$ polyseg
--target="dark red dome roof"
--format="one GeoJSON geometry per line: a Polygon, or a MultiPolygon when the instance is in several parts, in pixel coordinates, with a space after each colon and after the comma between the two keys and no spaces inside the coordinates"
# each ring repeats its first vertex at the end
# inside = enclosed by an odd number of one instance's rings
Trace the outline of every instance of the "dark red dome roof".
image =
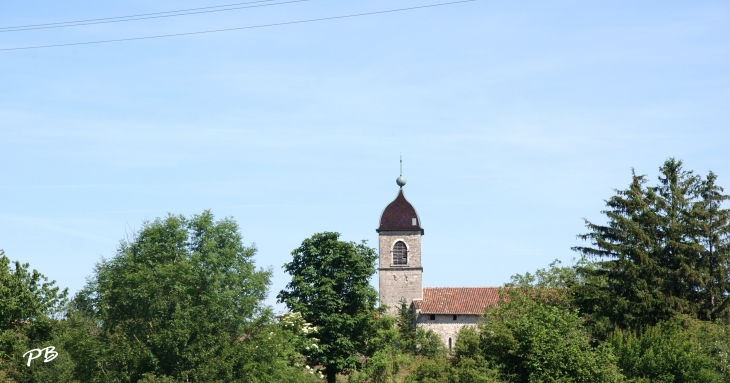
{"type": "Polygon", "coordinates": [[[420,220],[414,208],[405,198],[401,188],[397,196],[384,210],[381,216],[379,228],[375,231],[420,231],[422,235],[424,232],[420,225],[420,220]]]}

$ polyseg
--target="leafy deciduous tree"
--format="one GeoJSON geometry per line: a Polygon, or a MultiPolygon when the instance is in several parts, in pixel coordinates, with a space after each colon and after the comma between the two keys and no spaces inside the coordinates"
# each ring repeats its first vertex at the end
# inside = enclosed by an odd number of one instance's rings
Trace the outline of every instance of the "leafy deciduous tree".
{"type": "Polygon", "coordinates": [[[26,366],[27,360],[21,356],[26,352],[33,349],[40,349],[54,345],[50,342],[55,339],[61,326],[56,317],[62,312],[67,301],[67,289],[61,290],[55,285],[55,281],[48,282],[47,278],[36,270],[29,270],[29,265],[11,261],[5,255],[4,251],[0,249],[0,380],[14,381],[20,383],[43,380],[52,378],[59,382],[70,381],[73,364],[67,354],[62,351],[53,363],[46,364],[38,360],[30,367],[26,366]]]}
{"type": "Polygon", "coordinates": [[[366,349],[366,342],[375,329],[377,293],[369,283],[369,279],[375,272],[376,251],[366,246],[365,241],[359,243],[339,241],[339,233],[325,232],[316,234],[302,242],[301,246],[292,252],[293,260],[283,267],[293,278],[278,295],[279,302],[285,303],[291,312],[299,312],[307,322],[311,323],[318,328],[319,347],[310,351],[309,355],[314,363],[325,367],[328,383],[334,383],[337,374],[359,366],[366,349]]]}
{"type": "Polygon", "coordinates": [[[135,382],[141,379],[169,379],[204,382],[225,381],[252,381],[277,371],[275,356],[279,353],[258,329],[264,328],[270,315],[262,303],[266,295],[271,271],[256,269],[252,259],[256,251],[255,247],[244,246],[236,223],[230,219],[216,221],[209,211],[189,218],[173,215],[146,223],[131,241],[123,241],[115,257],[97,265],[95,275],[75,300],[78,312],[92,319],[93,324],[89,329],[91,338],[75,349],[75,360],[87,360],[78,370],[82,381],[108,381],[135,382]]]}
{"type": "Polygon", "coordinates": [[[466,356],[465,352],[469,351],[480,356],[492,366],[496,366],[506,381],[518,383],[555,381],[568,382],[622,382],[623,377],[616,367],[614,358],[609,349],[602,347],[594,348],[590,345],[590,341],[582,319],[576,310],[557,306],[540,298],[540,292],[530,288],[510,288],[503,290],[504,298],[498,307],[488,308],[486,314],[489,320],[479,325],[479,343],[470,342],[468,330],[457,339],[464,342],[457,350],[457,356],[466,356]]]}

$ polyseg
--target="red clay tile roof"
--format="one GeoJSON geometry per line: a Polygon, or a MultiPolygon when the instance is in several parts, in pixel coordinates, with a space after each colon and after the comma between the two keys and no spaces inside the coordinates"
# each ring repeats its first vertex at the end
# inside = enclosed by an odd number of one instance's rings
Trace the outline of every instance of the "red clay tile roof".
{"type": "Polygon", "coordinates": [[[415,308],[424,314],[483,314],[485,307],[499,303],[499,287],[445,287],[443,288],[423,288],[423,299],[413,301],[415,308]]]}
{"type": "Polygon", "coordinates": [[[381,216],[379,228],[375,231],[387,231],[391,230],[396,231],[420,231],[423,235],[423,230],[420,225],[421,223],[419,218],[414,208],[405,198],[401,188],[397,196],[384,210],[381,216]],[[413,219],[415,218],[415,226],[413,219]]]}

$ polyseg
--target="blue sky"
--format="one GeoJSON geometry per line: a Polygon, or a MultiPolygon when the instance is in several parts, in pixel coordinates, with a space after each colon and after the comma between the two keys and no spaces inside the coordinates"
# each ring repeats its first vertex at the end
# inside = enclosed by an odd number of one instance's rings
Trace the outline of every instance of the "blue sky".
{"type": "MultiPolygon", "coordinates": [[[[682,159],[689,170],[718,173],[720,184],[730,188],[730,3],[723,1],[518,2],[481,0],[462,4],[322,22],[159,39],[43,49],[0,51],[0,246],[10,258],[24,261],[75,293],[102,257],[112,257],[120,240],[147,221],[170,213],[192,215],[209,208],[216,216],[236,218],[247,244],[257,243],[257,265],[274,269],[269,305],[290,278],[280,269],[303,239],[319,231],[339,231],[343,239],[377,244],[376,228],[381,210],[397,195],[398,157],[404,157],[405,192],[423,220],[424,286],[495,286],[508,281],[511,275],[544,267],[555,258],[569,263],[585,218],[601,223],[604,200],[629,183],[632,167],[654,180],[660,164],[670,156],[682,159]]],[[[440,3],[434,0],[362,1],[312,0],[293,4],[181,17],[0,34],[0,49],[190,32],[310,19],[440,3]]],[[[0,27],[147,13],[228,4],[211,0],[102,2],[73,0],[63,1],[0,2],[0,27]]]]}

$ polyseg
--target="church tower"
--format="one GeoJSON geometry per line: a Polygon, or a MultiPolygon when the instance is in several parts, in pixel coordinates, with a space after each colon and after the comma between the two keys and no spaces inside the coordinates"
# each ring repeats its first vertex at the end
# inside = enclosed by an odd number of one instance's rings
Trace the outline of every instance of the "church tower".
{"type": "Polygon", "coordinates": [[[383,211],[377,231],[379,235],[379,286],[380,304],[389,306],[388,313],[392,315],[396,314],[400,305],[400,300],[404,298],[409,306],[414,299],[422,299],[423,290],[422,286],[421,237],[424,233],[420,220],[414,208],[405,198],[403,190],[406,180],[401,174],[396,181],[400,188],[396,197],[383,211]]]}

